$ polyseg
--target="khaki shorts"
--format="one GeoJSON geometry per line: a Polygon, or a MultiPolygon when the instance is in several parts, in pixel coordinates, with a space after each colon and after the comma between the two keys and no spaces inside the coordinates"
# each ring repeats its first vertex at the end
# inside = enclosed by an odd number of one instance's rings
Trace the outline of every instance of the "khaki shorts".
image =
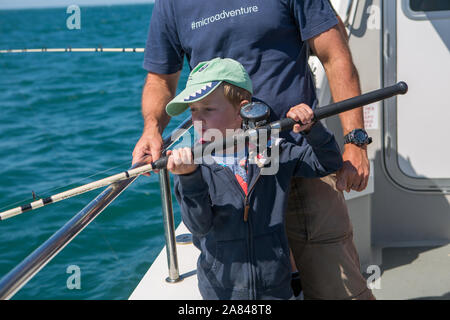
{"type": "Polygon", "coordinates": [[[300,276],[304,293],[305,299],[374,299],[371,290],[367,288],[366,281],[360,271],[359,258],[353,240],[353,231],[343,193],[336,189],[336,174],[319,179],[297,178],[292,178],[286,217],[286,230],[290,245],[300,276]]]}

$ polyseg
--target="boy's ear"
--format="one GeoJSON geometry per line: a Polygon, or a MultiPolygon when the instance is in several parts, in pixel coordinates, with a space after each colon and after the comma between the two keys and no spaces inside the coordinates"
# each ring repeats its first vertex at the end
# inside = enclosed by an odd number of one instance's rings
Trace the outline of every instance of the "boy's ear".
{"type": "Polygon", "coordinates": [[[249,101],[245,99],[241,101],[239,107],[237,111],[238,111],[238,115],[240,119],[240,111],[242,107],[249,103],[249,101]]]}
{"type": "Polygon", "coordinates": [[[245,99],[243,100],[242,100],[240,104],[240,108],[241,108],[247,104],[251,102],[245,99]]]}

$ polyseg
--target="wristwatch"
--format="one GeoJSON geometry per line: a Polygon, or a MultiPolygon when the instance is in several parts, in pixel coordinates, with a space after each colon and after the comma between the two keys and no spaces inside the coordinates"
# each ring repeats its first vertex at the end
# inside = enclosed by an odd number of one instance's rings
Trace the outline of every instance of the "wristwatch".
{"type": "Polygon", "coordinates": [[[367,132],[363,129],[356,129],[351,131],[351,132],[344,136],[344,142],[345,144],[350,143],[354,144],[358,146],[368,145],[372,142],[372,138],[368,136],[367,132]]]}

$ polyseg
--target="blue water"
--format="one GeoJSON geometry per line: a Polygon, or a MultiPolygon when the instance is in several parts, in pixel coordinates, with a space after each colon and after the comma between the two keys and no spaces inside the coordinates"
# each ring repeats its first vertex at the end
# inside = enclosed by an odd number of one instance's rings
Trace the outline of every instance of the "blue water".
{"type": "MultiPolygon", "coordinates": [[[[15,54],[0,54],[0,211],[30,202],[33,190],[38,196],[43,197],[123,171],[130,167],[132,150],[140,136],[143,124],[140,108],[141,91],[146,72],[142,68],[143,53],[19,53],[15,54]]],[[[158,179],[153,176],[140,178],[130,187],[54,259],[15,295],[14,299],[127,299],[164,245],[164,239],[158,179]],[[68,289],[66,283],[70,275],[66,271],[70,265],[79,266],[81,273],[81,289],[68,289]]],[[[0,10],[0,49],[79,47],[144,47],[153,4],[103,7],[81,7],[81,30],[70,30],[66,28],[67,8],[30,10],[0,10]]],[[[101,191],[100,189],[0,222],[0,278],[7,273],[62,226],[101,191]]],[[[180,116],[171,120],[168,130],[175,128],[184,116],[180,116]]],[[[187,78],[188,70],[185,65],[180,83],[180,90],[187,78]]],[[[176,225],[180,222],[179,207],[174,203],[176,225]]]]}

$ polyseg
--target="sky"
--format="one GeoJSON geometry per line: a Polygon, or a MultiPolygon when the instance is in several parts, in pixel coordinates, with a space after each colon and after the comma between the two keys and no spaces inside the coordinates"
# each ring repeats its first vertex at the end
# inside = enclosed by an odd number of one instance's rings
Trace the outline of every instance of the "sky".
{"type": "Polygon", "coordinates": [[[119,4],[150,3],[155,1],[153,0],[0,0],[0,9],[8,9],[31,8],[58,7],[67,7],[70,5],[77,5],[81,6],[92,5],[108,5],[119,4]]]}

